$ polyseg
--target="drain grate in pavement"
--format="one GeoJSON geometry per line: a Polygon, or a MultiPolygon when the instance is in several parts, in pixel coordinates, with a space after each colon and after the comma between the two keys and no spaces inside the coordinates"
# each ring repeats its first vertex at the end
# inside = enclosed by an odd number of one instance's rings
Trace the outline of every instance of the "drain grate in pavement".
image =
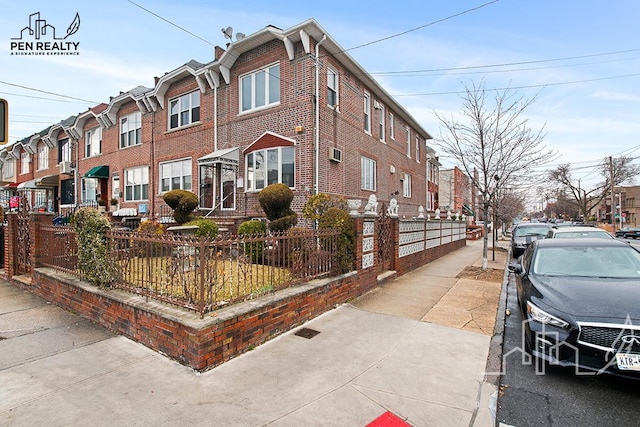
{"type": "Polygon", "coordinates": [[[310,339],[314,337],[321,332],[312,329],[306,328],[302,328],[293,334],[307,339],[310,339]]]}

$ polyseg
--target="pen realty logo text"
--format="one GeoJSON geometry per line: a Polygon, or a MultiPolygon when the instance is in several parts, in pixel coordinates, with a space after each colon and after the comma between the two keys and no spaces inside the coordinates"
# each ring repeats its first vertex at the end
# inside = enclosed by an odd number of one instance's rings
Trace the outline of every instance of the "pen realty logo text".
{"type": "Polygon", "coordinates": [[[67,41],[66,39],[75,34],[80,28],[80,17],[77,12],[71,23],[67,28],[64,36],[60,36],[59,33],[53,25],[49,24],[46,19],[41,18],[40,11],[29,15],[28,25],[20,30],[20,35],[11,39],[10,46],[11,55],[79,55],[79,50],[80,42],[74,41],[67,41]]]}

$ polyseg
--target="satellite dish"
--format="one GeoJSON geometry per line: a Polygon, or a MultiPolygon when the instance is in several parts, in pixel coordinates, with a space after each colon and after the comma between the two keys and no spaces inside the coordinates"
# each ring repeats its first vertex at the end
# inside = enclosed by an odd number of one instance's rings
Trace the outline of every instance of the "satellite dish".
{"type": "Polygon", "coordinates": [[[232,38],[233,30],[233,28],[232,27],[228,27],[225,29],[226,28],[221,29],[225,37],[225,38],[230,39],[232,38]]]}
{"type": "Polygon", "coordinates": [[[245,38],[245,34],[243,33],[238,32],[236,35],[236,41],[241,40],[245,38]]]}

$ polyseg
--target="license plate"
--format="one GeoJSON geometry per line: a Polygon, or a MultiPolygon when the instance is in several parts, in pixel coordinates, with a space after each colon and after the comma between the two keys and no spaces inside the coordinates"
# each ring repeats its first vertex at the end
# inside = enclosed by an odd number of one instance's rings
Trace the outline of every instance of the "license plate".
{"type": "Polygon", "coordinates": [[[616,353],[616,360],[618,369],[623,370],[627,370],[640,371],[640,354],[616,353]]]}

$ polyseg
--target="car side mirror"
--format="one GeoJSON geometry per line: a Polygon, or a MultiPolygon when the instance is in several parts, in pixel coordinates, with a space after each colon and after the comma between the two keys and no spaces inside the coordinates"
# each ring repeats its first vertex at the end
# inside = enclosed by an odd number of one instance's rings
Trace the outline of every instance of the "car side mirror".
{"type": "Polygon", "coordinates": [[[516,274],[520,275],[523,273],[523,269],[521,264],[517,262],[513,262],[508,265],[509,272],[510,271],[516,274]]]}

